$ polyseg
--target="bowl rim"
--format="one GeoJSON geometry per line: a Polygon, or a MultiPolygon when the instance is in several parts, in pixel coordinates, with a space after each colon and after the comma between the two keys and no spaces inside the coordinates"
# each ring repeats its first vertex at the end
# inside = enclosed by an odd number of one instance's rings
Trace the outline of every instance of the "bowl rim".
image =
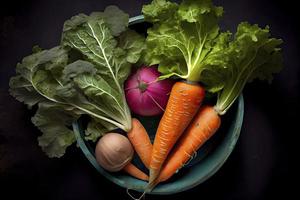
{"type": "MultiPolygon", "coordinates": [[[[234,123],[229,128],[228,133],[216,149],[209,158],[205,159],[202,164],[197,164],[191,167],[191,172],[188,177],[184,177],[184,181],[176,184],[176,182],[166,183],[159,185],[153,190],[148,194],[155,194],[164,195],[173,194],[185,191],[190,189],[202,183],[208,179],[218,171],[228,158],[232,152],[236,144],[239,137],[243,121],[244,111],[244,101],[242,93],[235,103],[238,103],[235,115],[234,116],[234,123]],[[197,172],[197,176],[193,173],[197,172]]],[[[109,180],[118,185],[124,188],[138,191],[143,193],[143,190],[147,184],[147,182],[140,180],[134,178],[129,176],[116,176],[103,169],[98,163],[93,153],[94,151],[90,145],[85,142],[84,138],[84,134],[80,126],[81,126],[79,121],[72,122],[72,125],[74,134],[78,145],[86,157],[96,170],[109,180]]],[[[139,15],[129,19],[129,26],[135,24],[144,22],[144,15],[139,15]]]]}

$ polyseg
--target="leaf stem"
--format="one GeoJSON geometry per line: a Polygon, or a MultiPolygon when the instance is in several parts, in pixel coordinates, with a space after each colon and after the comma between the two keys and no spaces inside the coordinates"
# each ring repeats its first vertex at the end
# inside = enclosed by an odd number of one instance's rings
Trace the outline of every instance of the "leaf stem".
{"type": "Polygon", "coordinates": [[[113,124],[118,127],[122,129],[122,130],[126,130],[125,126],[117,122],[107,118],[103,116],[97,114],[90,111],[75,104],[69,104],[87,113],[88,114],[89,114],[95,117],[103,120],[112,124],[113,124]]]}

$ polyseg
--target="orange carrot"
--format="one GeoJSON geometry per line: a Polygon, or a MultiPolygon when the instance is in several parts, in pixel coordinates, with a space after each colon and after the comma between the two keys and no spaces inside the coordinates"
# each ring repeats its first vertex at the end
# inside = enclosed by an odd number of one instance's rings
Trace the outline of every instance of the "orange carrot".
{"type": "Polygon", "coordinates": [[[132,127],[131,131],[128,132],[127,135],[134,148],[135,152],[137,153],[144,165],[148,168],[149,168],[152,151],[152,144],[148,135],[147,132],[144,127],[140,122],[140,121],[134,118],[132,120],[132,127]]]}
{"type": "Polygon", "coordinates": [[[122,169],[126,172],[132,176],[139,179],[143,180],[148,181],[149,179],[148,175],[147,175],[139,169],[134,165],[131,163],[128,164],[122,169]]]}
{"type": "Polygon", "coordinates": [[[150,165],[150,171],[149,184],[157,178],[162,166],[170,151],[178,139],[184,131],[191,121],[199,108],[205,94],[204,88],[197,84],[193,84],[185,82],[176,82],[173,86],[170,95],[164,114],[161,119],[157,130],[154,142],[153,147],[150,165]]]}
{"type": "Polygon", "coordinates": [[[199,111],[187,129],[179,140],[179,141],[168,157],[164,165],[158,178],[152,184],[152,188],[160,182],[166,181],[168,179],[187,162],[198,149],[217,131],[221,124],[221,119],[219,115],[212,106],[202,106],[199,111]]]}

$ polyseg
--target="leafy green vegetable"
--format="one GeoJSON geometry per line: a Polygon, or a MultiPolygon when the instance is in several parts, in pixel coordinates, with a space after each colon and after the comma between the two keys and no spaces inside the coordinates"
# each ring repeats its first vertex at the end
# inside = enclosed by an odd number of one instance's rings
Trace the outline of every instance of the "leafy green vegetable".
{"type": "Polygon", "coordinates": [[[278,46],[283,42],[280,39],[270,38],[269,27],[262,29],[257,26],[259,25],[251,25],[245,22],[239,25],[233,41],[230,43],[229,47],[225,50],[227,59],[229,61],[227,74],[224,80],[224,88],[218,95],[218,99],[215,108],[220,114],[224,114],[240,94],[246,83],[255,79],[266,80],[271,81],[273,73],[278,73],[282,68],[283,64],[282,59],[281,50],[278,46]]]}
{"type": "MultiPolygon", "coordinates": [[[[27,104],[29,108],[38,103],[42,101],[48,100],[48,98],[53,98],[53,92],[50,86],[55,83],[53,76],[51,79],[46,79],[46,73],[51,74],[51,69],[59,68],[59,66],[64,66],[67,62],[67,52],[59,47],[55,47],[51,49],[38,52],[24,58],[23,57],[22,63],[18,63],[16,68],[17,76],[10,78],[10,93],[18,100],[27,104]],[[45,95],[42,91],[49,93],[45,95]],[[45,85],[45,88],[41,87],[41,85],[45,85]],[[37,74],[41,75],[38,78],[37,74]]],[[[58,84],[59,79],[55,82],[58,84]]]]}
{"type": "Polygon", "coordinates": [[[86,139],[94,141],[106,132],[118,128],[128,132],[131,128],[131,115],[125,99],[123,84],[130,72],[131,66],[139,60],[141,53],[144,48],[144,38],[135,32],[128,29],[128,15],[115,6],[109,6],[102,12],[95,12],[88,16],[83,14],[75,16],[65,22],[60,46],[47,50],[43,50],[38,47],[33,47],[33,54],[26,57],[16,67],[17,75],[10,79],[10,92],[15,98],[24,103],[30,108],[37,105],[38,109],[31,121],[44,133],[38,138],[39,144],[49,157],[61,157],[65,152],[67,147],[74,143],[75,138],[70,125],[82,115],[89,115],[91,119],[86,130],[86,139]]]}
{"type": "Polygon", "coordinates": [[[62,68],[67,62],[67,52],[58,46],[49,50],[38,51],[38,52],[24,58],[22,62],[18,64],[16,69],[17,73],[17,76],[11,78],[10,83],[10,93],[18,100],[27,104],[30,109],[33,105],[38,105],[38,111],[32,119],[32,121],[44,134],[38,138],[39,144],[49,157],[59,157],[63,155],[67,146],[71,145],[75,140],[73,133],[67,127],[70,123],[78,118],[78,112],[71,112],[69,111],[75,108],[72,108],[58,98],[55,93],[55,89],[60,85],[61,77],[53,77],[52,74],[57,74],[57,69],[62,68]]]}
{"type": "Polygon", "coordinates": [[[75,137],[72,130],[69,129],[69,128],[74,120],[80,117],[74,113],[64,110],[64,107],[60,105],[48,102],[46,103],[39,103],[39,108],[36,113],[32,120],[33,124],[38,127],[41,132],[44,134],[38,138],[39,144],[49,157],[58,157],[62,156],[65,152],[67,147],[75,141],[75,137]]]}
{"type": "Polygon", "coordinates": [[[90,140],[92,140],[94,142],[101,136],[105,134],[107,131],[111,131],[117,128],[112,124],[110,123],[106,123],[102,121],[101,123],[98,122],[94,119],[92,119],[88,124],[87,128],[85,132],[85,139],[90,140]]]}
{"type": "MultiPolygon", "coordinates": [[[[128,24],[128,15],[123,14],[115,15],[112,22],[116,24],[106,21],[107,15],[111,17],[110,11],[116,11],[116,7],[108,7],[104,13],[93,13],[79,23],[78,20],[73,24],[72,28],[66,29],[63,33],[62,44],[77,50],[87,57],[89,61],[94,63],[97,70],[97,76],[93,75],[79,75],[74,78],[74,82],[93,103],[101,113],[100,115],[103,121],[109,122],[126,131],[131,130],[131,117],[129,109],[126,102],[123,88],[123,84],[130,72],[131,64],[137,62],[144,45],[144,38],[132,31],[126,31],[122,33],[119,39],[122,42],[118,42],[118,38],[115,38],[112,33],[115,35],[120,35],[121,30],[114,26],[115,24],[123,30],[128,24]]],[[[65,23],[70,24],[70,22],[65,23]]]]}
{"type": "Polygon", "coordinates": [[[147,21],[154,23],[162,21],[168,21],[166,20],[173,21],[173,19],[169,17],[174,15],[178,8],[178,4],[164,0],[153,0],[151,4],[147,5],[144,5],[143,8],[142,12],[143,12],[146,22],[147,21]]]}
{"type": "Polygon", "coordinates": [[[84,15],[86,14],[81,14],[74,16],[69,20],[68,20],[64,23],[63,32],[63,33],[78,28],[78,26],[83,24],[92,19],[96,19],[94,20],[100,19],[104,21],[105,21],[106,25],[110,30],[110,32],[113,36],[117,36],[124,32],[128,26],[129,17],[130,16],[121,10],[116,6],[109,6],[103,11],[105,12],[92,12],[90,16],[84,15]]]}
{"type": "Polygon", "coordinates": [[[240,94],[246,83],[256,78],[271,80],[273,73],[279,72],[282,67],[282,58],[280,50],[277,46],[281,44],[281,40],[270,37],[269,28],[262,29],[255,25],[251,25],[247,23],[241,23],[232,41],[231,32],[220,32],[218,22],[223,12],[222,7],[217,7],[212,4],[211,0],[183,0],[180,5],[164,0],[154,0],[152,3],[143,7],[143,11],[146,21],[153,23],[153,27],[148,30],[148,36],[146,40],[147,49],[144,53],[144,60],[148,65],[159,64],[159,69],[162,74],[161,78],[166,78],[174,76],[191,81],[199,81],[205,85],[207,90],[214,93],[218,92],[218,99],[216,109],[220,114],[224,114],[240,94]]]}
{"type": "Polygon", "coordinates": [[[212,73],[208,71],[224,70],[225,63],[223,59],[223,49],[226,48],[230,37],[229,33],[220,34],[218,23],[219,19],[222,15],[223,11],[222,7],[217,7],[212,4],[210,0],[183,0],[180,5],[163,0],[154,0],[152,3],[143,7],[143,11],[146,21],[152,22],[154,26],[148,30],[148,36],[146,40],[147,48],[144,58],[147,64],[159,64],[159,71],[163,73],[162,78],[167,78],[173,76],[179,77],[191,81],[201,81],[206,84],[209,90],[216,91],[222,88],[221,84],[222,80],[214,80],[219,83],[211,85],[211,80],[206,82],[205,81],[203,73],[212,73]]]}

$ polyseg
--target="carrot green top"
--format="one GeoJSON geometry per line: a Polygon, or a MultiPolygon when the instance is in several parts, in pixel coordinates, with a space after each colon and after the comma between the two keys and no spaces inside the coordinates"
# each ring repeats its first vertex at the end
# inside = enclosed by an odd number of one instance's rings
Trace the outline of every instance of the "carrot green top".
{"type": "MultiPolygon", "coordinates": [[[[161,78],[167,78],[173,76],[196,82],[200,81],[212,86],[211,90],[215,91],[220,88],[217,83],[216,78],[213,85],[210,84],[210,80],[205,80],[206,74],[215,73],[220,70],[223,70],[224,65],[222,57],[224,48],[226,48],[230,37],[230,33],[220,33],[218,22],[223,13],[223,8],[214,6],[210,0],[183,0],[180,5],[164,0],[155,0],[150,4],[144,6],[142,11],[145,17],[145,20],[152,23],[153,27],[148,29],[147,44],[147,50],[144,56],[146,63],[151,64],[159,64],[159,71],[163,74],[161,78]]],[[[222,77],[219,77],[219,82],[222,82],[222,77]]]]}
{"type": "Polygon", "coordinates": [[[239,24],[233,40],[229,43],[229,47],[224,52],[224,59],[227,63],[227,69],[222,90],[218,94],[218,99],[215,108],[219,114],[224,115],[242,91],[246,83],[250,82],[254,79],[267,80],[271,82],[274,73],[278,73],[282,69],[283,63],[281,50],[278,46],[282,43],[282,39],[271,38],[268,26],[262,29],[257,26],[259,25],[251,25],[245,21],[239,24]]]}
{"type": "Polygon", "coordinates": [[[218,24],[223,12],[222,7],[217,7],[212,4],[211,0],[183,0],[180,5],[164,0],[153,0],[152,3],[143,7],[143,12],[146,21],[151,22],[153,25],[148,31],[146,42],[147,47],[143,57],[147,64],[159,64],[159,70],[162,74],[161,78],[167,78],[173,76],[192,81],[201,82],[209,92],[218,92],[218,99],[215,108],[220,115],[225,114],[229,108],[242,91],[246,83],[256,78],[271,81],[273,73],[279,72],[282,67],[282,59],[281,50],[278,46],[282,43],[282,40],[270,37],[269,27],[261,28],[257,25],[251,25],[246,22],[240,23],[234,36],[229,31],[221,32],[218,24]]]}

